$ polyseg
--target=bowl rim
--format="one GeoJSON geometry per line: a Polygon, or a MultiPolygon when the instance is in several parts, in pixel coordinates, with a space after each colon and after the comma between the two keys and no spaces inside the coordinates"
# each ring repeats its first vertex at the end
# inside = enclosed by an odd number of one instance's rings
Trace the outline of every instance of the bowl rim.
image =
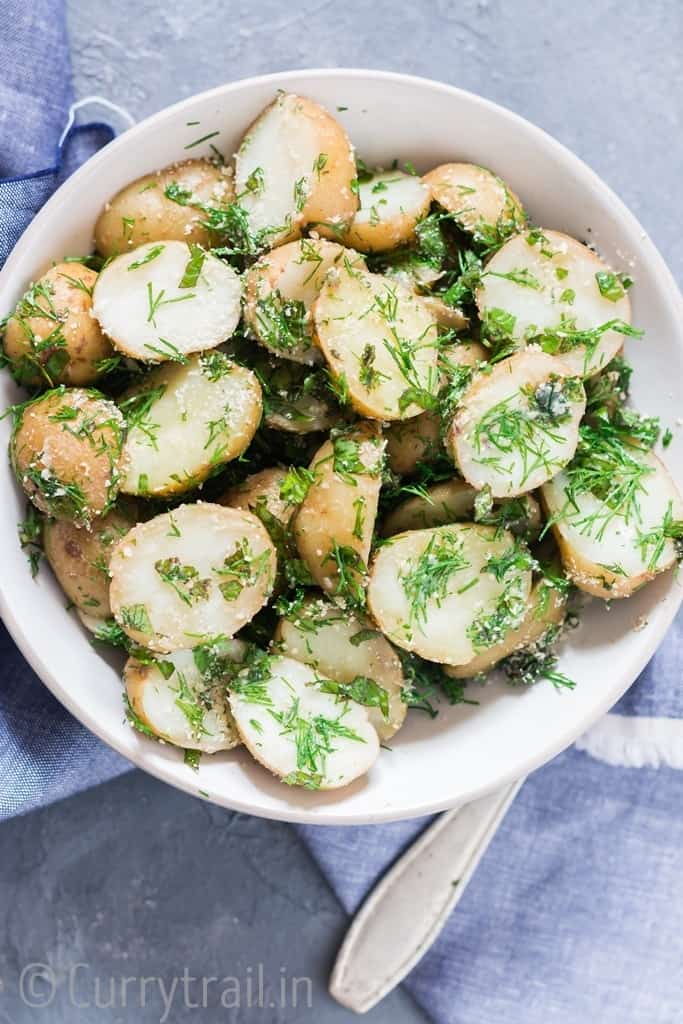
{"type": "MultiPolygon", "coordinates": [[[[613,686],[579,723],[574,722],[554,741],[538,748],[513,769],[501,772],[496,782],[470,786],[465,800],[458,796],[450,800],[414,802],[405,812],[379,808],[371,813],[331,813],[326,809],[285,808],[281,810],[255,807],[249,800],[198,793],[195,780],[171,778],[163,765],[151,764],[145,747],[124,750],[98,718],[69,694],[49,664],[33,650],[29,636],[13,614],[7,579],[0,573],[0,616],[22,654],[39,678],[66,709],[91,732],[137,767],[189,794],[236,811],[291,823],[329,825],[377,824],[433,814],[479,798],[534,771],[562,752],[620,699],[655,653],[683,601],[683,586],[676,586],[667,596],[655,628],[649,634],[649,643],[639,656],[615,673],[613,686]]],[[[59,186],[30,222],[0,271],[0,291],[14,263],[20,260],[42,231],[43,214],[55,208],[67,194],[78,188],[84,168],[92,170],[160,122],[173,117],[197,102],[221,98],[248,86],[273,86],[274,90],[295,78],[299,86],[308,79],[372,79],[389,84],[397,83],[456,96],[484,110],[490,110],[524,127],[524,131],[568,164],[584,189],[598,190],[613,214],[639,234],[641,248],[667,286],[665,292],[673,316],[683,320],[683,297],[670,269],[638,219],[602,178],[565,145],[537,125],[504,106],[465,89],[425,77],[378,69],[330,67],[293,69],[242,78],[191,95],[144,118],[96,152],[59,186]]]]}

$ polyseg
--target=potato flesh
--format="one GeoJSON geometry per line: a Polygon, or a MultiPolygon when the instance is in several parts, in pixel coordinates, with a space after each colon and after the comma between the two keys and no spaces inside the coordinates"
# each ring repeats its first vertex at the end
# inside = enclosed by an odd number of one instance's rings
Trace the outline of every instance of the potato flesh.
{"type": "MultiPolygon", "coordinates": [[[[164,662],[172,664],[174,671],[167,679],[156,664],[143,664],[133,657],[128,660],[124,669],[124,683],[128,699],[134,712],[160,739],[179,747],[211,754],[238,746],[241,742],[230,708],[226,689],[227,677],[208,684],[198,669],[192,650],[178,650],[164,657],[164,662]]],[[[243,644],[234,639],[225,645],[225,655],[242,662],[245,653],[243,644]]]]}
{"type": "Polygon", "coordinates": [[[46,520],[43,530],[43,543],[46,557],[67,598],[80,610],[101,620],[110,616],[108,563],[115,544],[134,524],[133,518],[114,510],[105,516],[95,520],[90,529],[79,528],[70,520],[46,520]]]}
{"type": "Polygon", "coordinates": [[[92,316],[92,291],[98,275],[82,263],[58,263],[45,274],[20,302],[7,324],[3,343],[5,353],[11,362],[14,375],[19,383],[29,386],[64,384],[78,386],[92,383],[102,374],[97,364],[113,354],[112,346],[92,316]],[[46,315],[27,315],[42,309],[46,315]],[[54,345],[46,343],[52,337],[54,345]]]}
{"type": "Polygon", "coordinates": [[[537,350],[517,353],[494,366],[490,373],[477,376],[463,397],[448,434],[447,443],[462,475],[478,490],[488,485],[494,497],[503,498],[525,493],[538,487],[555,474],[572,458],[577,446],[579,424],[585,410],[585,392],[577,379],[573,378],[567,383],[572,374],[560,361],[537,350]]]}
{"type": "Polygon", "coordinates": [[[281,94],[259,117],[249,129],[236,155],[235,185],[239,202],[248,213],[251,230],[256,235],[260,235],[272,247],[298,236],[305,222],[303,210],[312,188],[312,171],[320,152],[315,121],[305,116],[299,98],[290,94],[281,94]]]}
{"type": "Polygon", "coordinates": [[[234,200],[234,188],[231,168],[217,166],[206,160],[198,159],[172,165],[160,171],[143,176],[125,187],[108,202],[99,217],[95,227],[95,239],[97,251],[107,258],[145,244],[167,240],[199,244],[207,248],[214,242],[209,231],[201,223],[207,218],[203,210],[196,208],[200,204],[218,207],[226,206],[234,200]],[[190,202],[185,206],[167,197],[165,191],[172,184],[191,194],[190,202]]]}
{"type": "Polygon", "coordinates": [[[399,284],[379,275],[340,268],[330,274],[313,308],[316,338],[334,376],[345,381],[353,406],[360,415],[381,420],[400,420],[419,415],[424,409],[410,397],[416,391],[432,396],[438,388],[437,361],[437,330],[435,322],[417,297],[399,284]]]}
{"type": "Polygon", "coordinates": [[[110,563],[111,584],[110,599],[114,616],[130,638],[151,650],[166,652],[193,647],[204,640],[221,635],[231,637],[255,615],[270,596],[277,566],[274,547],[264,527],[253,514],[213,504],[199,502],[180,507],[137,526],[117,545],[110,563]]]}
{"type": "Polygon", "coordinates": [[[281,619],[273,639],[276,651],[310,665],[322,676],[349,685],[357,677],[367,677],[386,690],[389,701],[387,718],[378,707],[367,707],[369,719],[383,741],[390,739],[400,728],[405,718],[407,707],[402,698],[404,680],[400,661],[391,646],[383,636],[377,632],[357,644],[352,641],[365,629],[373,633],[370,623],[344,611],[322,599],[310,598],[294,617],[281,619]]]}
{"type": "Polygon", "coordinates": [[[444,666],[445,673],[454,678],[467,679],[489,671],[499,662],[513,653],[531,647],[544,637],[548,630],[552,627],[558,628],[564,621],[566,613],[566,596],[542,579],[534,583],[529,600],[526,614],[520,626],[509,631],[503,639],[478,655],[468,664],[460,666],[444,666]]]}
{"type": "Polygon", "coordinates": [[[423,180],[430,188],[436,202],[455,217],[456,221],[465,230],[473,234],[499,229],[507,232],[523,229],[525,218],[520,201],[501,179],[487,169],[474,164],[453,163],[439,166],[424,176],[423,180]]]}
{"type": "MultiPolygon", "coordinates": [[[[576,240],[560,232],[545,230],[540,233],[524,233],[507,241],[488,263],[476,296],[480,314],[485,319],[494,310],[501,310],[515,318],[510,334],[511,340],[521,346],[545,331],[555,331],[562,328],[562,317],[577,330],[594,330],[613,320],[630,321],[630,303],[626,292],[614,302],[601,294],[596,274],[609,272],[609,268],[596,254],[576,240]],[[495,275],[512,274],[519,278],[520,272],[528,284],[495,275]]],[[[590,377],[606,366],[623,345],[624,335],[611,328],[603,333],[593,350],[582,343],[559,353],[559,359],[576,375],[590,377]]]]}
{"type": "Polygon", "coordinates": [[[414,237],[416,224],[427,214],[431,200],[431,190],[420,178],[401,171],[396,170],[375,173],[370,180],[361,182],[358,189],[360,206],[345,237],[346,243],[356,250],[374,252],[389,250],[410,242],[414,237]]]}
{"type": "MultiPolygon", "coordinates": [[[[311,464],[314,480],[293,519],[293,534],[300,555],[316,583],[329,595],[343,601],[346,594],[338,593],[339,568],[333,552],[335,547],[354,553],[366,568],[370,550],[379,499],[384,444],[372,425],[361,425],[343,437],[344,442],[351,442],[363,471],[354,471],[344,476],[335,470],[335,449],[332,441],[326,441],[316,454],[311,464]]],[[[351,575],[356,580],[364,574],[352,570],[351,575]]]]}
{"type": "Polygon", "coordinates": [[[471,661],[490,640],[479,644],[483,626],[500,617],[501,602],[507,602],[511,610],[504,620],[507,629],[517,626],[523,616],[531,585],[531,571],[513,569],[500,580],[486,568],[489,558],[504,555],[516,541],[510,532],[472,524],[455,524],[434,529],[412,531],[395,537],[378,551],[371,568],[368,590],[368,604],[371,614],[387,637],[399,646],[440,664],[462,665],[471,661]],[[414,597],[416,580],[430,573],[444,543],[461,555],[462,567],[454,569],[446,578],[445,589],[430,596],[424,592],[423,610],[420,614],[414,597]]]}
{"type": "Polygon", "coordinates": [[[191,248],[183,242],[170,240],[142,246],[116,258],[100,273],[93,295],[93,313],[117,349],[134,358],[150,362],[160,362],[213,348],[233,335],[240,317],[241,286],[239,277],[232,267],[206,252],[196,284],[180,288],[192,256],[191,248]]]}
{"type": "Polygon", "coordinates": [[[348,784],[369,770],[379,754],[379,742],[377,734],[370,722],[365,708],[352,701],[337,701],[334,695],[322,692],[318,686],[316,673],[311,667],[288,657],[270,657],[269,672],[262,684],[267,696],[256,701],[238,690],[240,676],[230,694],[230,704],[236,724],[244,743],[256,760],[278,776],[293,784],[307,780],[319,789],[334,789],[348,784]],[[324,749],[315,720],[334,723],[353,734],[353,738],[335,735],[331,738],[328,752],[324,749]],[[302,744],[296,741],[303,733],[311,738],[308,758],[302,744]],[[291,727],[283,726],[282,722],[289,722],[291,727]]]}
{"type": "Polygon", "coordinates": [[[123,418],[114,404],[85,389],[59,389],[47,392],[25,406],[13,434],[10,447],[11,459],[18,479],[27,495],[39,510],[58,518],[71,519],[82,525],[87,525],[110,508],[117,495],[121,477],[125,469],[125,457],[122,451],[125,427],[123,418]]]}
{"type": "Polygon", "coordinates": [[[136,426],[133,415],[125,445],[129,465],[121,486],[124,493],[146,496],[161,496],[184,492],[203,482],[214,469],[238,457],[246,450],[259,424],[262,410],[261,389],[254,373],[224,358],[220,352],[204,356],[192,356],[185,365],[167,363],[151,371],[141,385],[137,385],[122,396],[124,411],[137,396],[160,394],[136,426]]]}
{"type": "Polygon", "coordinates": [[[305,239],[283,245],[265,255],[248,271],[245,298],[245,317],[249,327],[258,340],[277,356],[310,365],[322,361],[321,353],[313,344],[310,309],[319,294],[328,270],[348,260],[350,265],[365,268],[364,260],[358,254],[335,243],[319,239],[305,239]],[[289,318],[295,322],[294,330],[286,331],[280,325],[289,318]],[[305,335],[296,342],[297,334],[305,335]]]}
{"type": "Polygon", "coordinates": [[[593,595],[607,599],[626,597],[659,573],[671,568],[677,561],[677,550],[672,538],[663,536],[661,550],[657,553],[656,541],[667,514],[674,521],[683,519],[683,500],[666,468],[654,454],[631,449],[632,454],[649,470],[641,479],[636,501],[638,513],[628,515],[612,513],[605,503],[589,492],[574,494],[569,502],[567,473],[561,473],[543,486],[541,494],[548,513],[554,520],[552,529],[559,547],[565,571],[575,585],[593,595]],[[648,544],[642,540],[650,535],[648,544]]]}

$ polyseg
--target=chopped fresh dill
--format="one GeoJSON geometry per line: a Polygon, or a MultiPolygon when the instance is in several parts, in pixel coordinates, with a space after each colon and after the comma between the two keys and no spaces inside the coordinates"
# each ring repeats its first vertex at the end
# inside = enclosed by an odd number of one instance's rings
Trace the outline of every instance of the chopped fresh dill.
{"type": "Polygon", "coordinates": [[[465,545],[461,533],[446,529],[442,529],[432,535],[427,545],[417,558],[409,561],[401,578],[404,593],[410,604],[409,622],[423,626],[427,620],[428,603],[433,602],[438,606],[450,595],[453,576],[472,565],[465,555],[465,545]]]}
{"type": "Polygon", "coordinates": [[[271,562],[271,552],[266,548],[259,555],[255,555],[247,539],[243,538],[237,545],[232,555],[226,556],[221,566],[212,571],[222,579],[219,585],[220,592],[226,601],[234,601],[239,597],[245,587],[254,586],[263,575],[270,576],[271,562]]]}
{"type": "Polygon", "coordinates": [[[206,579],[200,579],[198,570],[194,566],[188,565],[182,565],[177,557],[166,557],[168,558],[156,560],[154,568],[164,583],[168,584],[185,604],[192,606],[197,603],[208,599],[210,581],[206,579]]]}
{"type": "Polygon", "coordinates": [[[199,245],[190,242],[189,247],[190,257],[186,266],[178,287],[182,289],[195,287],[200,277],[207,254],[199,245]]]}
{"type": "Polygon", "coordinates": [[[465,698],[465,683],[446,675],[441,666],[424,660],[415,654],[396,647],[396,652],[401,662],[405,684],[402,694],[402,700],[410,707],[424,711],[432,718],[437,717],[438,711],[434,704],[444,697],[452,705],[462,704],[477,705],[478,701],[465,698]]]}
{"type": "Polygon", "coordinates": [[[139,258],[135,260],[128,265],[128,271],[133,271],[148,264],[158,257],[165,249],[165,244],[160,244],[154,246],[148,250],[144,257],[139,258]]]}
{"type": "Polygon", "coordinates": [[[43,522],[42,518],[36,509],[31,503],[27,503],[25,516],[24,520],[18,523],[18,532],[21,549],[25,552],[28,560],[32,577],[35,579],[38,573],[41,559],[43,554],[42,531],[43,522]]]}
{"type": "Polygon", "coordinates": [[[647,561],[647,567],[649,571],[655,571],[665,550],[667,540],[673,541],[678,562],[683,560],[683,519],[675,519],[673,513],[673,500],[669,501],[661,523],[646,531],[638,531],[637,543],[643,561],[647,561]]]}
{"type": "Polygon", "coordinates": [[[321,680],[318,685],[322,692],[333,694],[341,700],[352,700],[366,707],[375,707],[379,708],[385,721],[389,719],[389,695],[386,689],[372,679],[365,676],[358,675],[349,683],[342,683],[330,680],[321,680]]]}
{"type": "Polygon", "coordinates": [[[137,604],[122,606],[120,610],[120,616],[123,626],[148,635],[153,633],[152,625],[145,604],[137,604]]]}
{"type": "Polygon", "coordinates": [[[314,472],[305,467],[294,466],[289,468],[280,486],[280,498],[289,505],[297,505],[301,503],[306,496],[311,485],[315,481],[316,477],[314,472]]]}
{"type": "Polygon", "coordinates": [[[256,322],[258,326],[258,333],[264,344],[278,352],[288,352],[311,349],[312,344],[309,325],[309,315],[302,300],[284,298],[278,289],[274,289],[265,296],[257,299],[255,309],[256,322]]]}
{"type": "Polygon", "coordinates": [[[365,610],[365,580],[367,576],[367,568],[359,553],[351,547],[339,544],[336,539],[332,539],[332,549],[324,557],[322,564],[333,563],[336,570],[334,596],[339,599],[352,610],[361,611],[365,610]]]}

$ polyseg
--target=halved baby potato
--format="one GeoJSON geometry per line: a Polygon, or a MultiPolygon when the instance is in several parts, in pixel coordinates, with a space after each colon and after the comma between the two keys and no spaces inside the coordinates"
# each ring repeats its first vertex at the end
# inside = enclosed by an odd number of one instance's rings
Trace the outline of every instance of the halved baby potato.
{"type": "Polygon", "coordinates": [[[324,108],[310,99],[282,92],[258,117],[249,128],[241,143],[236,156],[235,181],[237,199],[248,214],[251,229],[261,246],[274,247],[299,236],[304,226],[313,224],[318,232],[329,237],[339,237],[357,209],[358,202],[352,187],[356,172],[352,146],[343,128],[324,108]]]}
{"type": "Polygon", "coordinates": [[[438,413],[429,411],[408,420],[390,423],[385,429],[384,434],[386,441],[387,462],[391,471],[400,475],[409,475],[414,474],[420,464],[428,464],[435,461],[444,451],[441,434],[441,419],[438,413]]]}
{"type": "MultiPolygon", "coordinates": [[[[396,507],[387,515],[382,524],[382,535],[388,537],[411,530],[424,529],[460,521],[471,521],[475,516],[475,501],[478,492],[464,480],[456,478],[432,485],[419,494],[414,494],[396,507]]],[[[542,523],[540,505],[532,495],[526,494],[519,497],[492,504],[490,516],[476,517],[476,521],[488,525],[502,525],[524,539],[535,539],[540,532],[542,523]]]]}
{"type": "MultiPolygon", "coordinates": [[[[470,323],[469,319],[460,308],[448,304],[440,297],[439,293],[427,293],[419,295],[422,302],[441,330],[459,332],[468,330],[470,323]]],[[[487,358],[486,350],[476,342],[470,343],[481,348],[483,354],[480,358],[487,358]]]]}
{"type": "Polygon", "coordinates": [[[374,528],[381,486],[384,443],[375,425],[361,422],[352,429],[325,442],[316,454],[310,465],[313,480],[293,519],[293,533],[299,553],[316,583],[329,595],[350,607],[362,604],[364,579],[374,528]]]}
{"type": "Polygon", "coordinates": [[[275,549],[264,526],[253,514],[215,504],[199,503],[181,506],[137,526],[117,545],[110,562],[110,602],[115,619],[132,640],[152,650],[163,652],[189,648],[218,636],[231,637],[255,615],[270,596],[277,567],[275,549]]]}
{"type": "Polygon", "coordinates": [[[257,510],[264,507],[268,514],[276,519],[284,526],[288,524],[293,512],[293,506],[282,497],[281,488],[287,476],[287,470],[280,467],[268,468],[248,476],[242,482],[227,489],[218,500],[219,504],[259,514],[257,510]]]}
{"type": "Polygon", "coordinates": [[[126,186],[106,204],[95,225],[95,240],[97,251],[106,258],[146,244],[167,240],[198,244],[206,248],[215,243],[208,229],[204,226],[205,216],[201,205],[224,207],[234,201],[234,188],[231,168],[218,165],[203,159],[196,159],[172,165],[160,171],[145,175],[126,186]],[[179,193],[182,203],[173,200],[166,191],[179,193]]]}
{"type": "Polygon", "coordinates": [[[565,470],[543,486],[541,492],[566,574],[579,589],[606,600],[627,597],[658,574],[672,568],[680,557],[680,537],[683,533],[683,500],[669,472],[657,456],[630,445],[623,447],[620,459],[610,462],[614,447],[611,442],[606,452],[599,453],[588,450],[565,470]],[[608,489],[600,496],[585,488],[582,482],[595,480],[602,463],[607,475],[601,486],[608,489]]]}
{"type": "Polygon", "coordinates": [[[95,272],[79,262],[64,262],[54,266],[26,291],[6,325],[3,346],[13,375],[17,382],[28,387],[53,386],[57,384],[82,385],[93,383],[101,374],[100,362],[113,354],[113,348],[92,316],[92,295],[97,276],[95,272]]]}
{"type": "Polygon", "coordinates": [[[519,626],[524,616],[531,585],[531,571],[523,557],[516,556],[525,550],[509,531],[469,523],[413,531],[395,536],[380,548],[371,567],[367,593],[370,612],[384,634],[397,645],[428,660],[451,665],[464,665],[519,626]]]}
{"type": "Polygon", "coordinates": [[[123,507],[114,509],[106,515],[94,520],[89,529],[77,527],[72,521],[65,519],[46,519],[43,528],[43,544],[46,558],[69,601],[79,610],[97,619],[103,619],[111,616],[109,596],[109,561],[115,545],[135,524],[136,520],[128,509],[123,507]]]}
{"type": "Polygon", "coordinates": [[[344,238],[346,244],[363,252],[377,252],[391,250],[414,240],[416,224],[428,213],[431,200],[431,191],[428,185],[415,175],[398,170],[376,171],[369,179],[360,182],[358,189],[360,205],[344,238]]]}
{"type": "Polygon", "coordinates": [[[542,578],[533,584],[524,618],[519,626],[510,630],[501,640],[479,654],[466,664],[457,666],[444,666],[445,673],[453,678],[466,679],[490,671],[498,662],[516,652],[532,647],[544,638],[550,629],[557,630],[565,620],[567,609],[567,601],[566,594],[554,587],[546,580],[542,578]]]}
{"type": "Polygon", "coordinates": [[[121,487],[124,493],[159,497],[182,493],[201,484],[217,469],[243,454],[257,430],[262,414],[261,388],[254,372],[231,361],[220,350],[190,357],[184,364],[166,363],[154,369],[120,397],[119,405],[128,419],[128,433],[124,447],[128,465],[121,487]]]}
{"type": "Polygon", "coordinates": [[[446,443],[461,473],[477,490],[488,486],[493,497],[509,497],[535,489],[556,474],[572,457],[577,447],[579,426],[586,405],[585,392],[581,380],[559,360],[536,349],[517,353],[495,365],[489,372],[477,375],[462,398],[447,434],[446,443]]]}
{"type": "Polygon", "coordinates": [[[480,364],[487,362],[489,354],[486,348],[479,342],[469,338],[463,338],[451,344],[443,344],[440,348],[438,359],[438,366],[441,376],[441,383],[446,384],[452,376],[456,368],[461,366],[476,367],[480,364]]]}
{"type": "Polygon", "coordinates": [[[465,231],[473,235],[475,240],[487,246],[501,242],[506,237],[523,230],[526,224],[526,218],[520,200],[499,177],[485,168],[470,163],[452,163],[439,166],[424,176],[423,180],[430,189],[435,201],[452,216],[456,223],[465,231]]]}
{"type": "Polygon", "coordinates": [[[413,495],[400,504],[387,515],[382,524],[381,535],[388,537],[412,530],[426,529],[459,521],[471,520],[476,492],[472,486],[460,479],[453,479],[436,484],[425,490],[423,494],[413,495]]]}
{"type": "Polygon", "coordinates": [[[630,301],[621,281],[593,251],[569,236],[556,231],[535,229],[508,240],[487,264],[476,299],[485,330],[495,339],[506,339],[520,346],[537,343],[547,352],[558,357],[574,374],[589,378],[603,369],[619,352],[626,333],[634,333],[630,327],[630,301]]]}
{"type": "Polygon", "coordinates": [[[203,669],[202,649],[175,651],[165,656],[161,664],[154,660],[142,662],[134,657],[129,658],[124,668],[123,679],[129,705],[139,722],[163,741],[185,749],[197,750],[209,754],[232,749],[241,743],[228,700],[227,685],[245,656],[245,645],[234,638],[212,645],[220,652],[212,657],[221,659],[225,666],[225,673],[208,678],[203,669]]]}
{"type": "Polygon", "coordinates": [[[295,362],[264,355],[264,358],[254,358],[251,363],[263,387],[264,421],[269,428],[287,433],[306,434],[328,430],[343,419],[342,413],[333,398],[324,371],[321,367],[314,368],[295,362]]]}
{"type": "Polygon", "coordinates": [[[47,392],[20,408],[17,414],[10,444],[10,457],[17,479],[36,508],[51,516],[73,520],[76,524],[87,525],[110,509],[115,501],[126,465],[124,450],[125,422],[118,408],[98,392],[82,389],[61,387],[47,392]]]}
{"type": "Polygon", "coordinates": [[[345,786],[369,770],[379,754],[379,739],[364,707],[352,700],[339,700],[337,695],[324,692],[315,671],[309,666],[288,657],[263,655],[256,670],[251,666],[242,670],[230,686],[230,703],[235,722],[245,745],[255,759],[288,784],[326,790],[345,786]]]}
{"type": "Polygon", "coordinates": [[[345,266],[330,272],[313,307],[315,337],[336,380],[343,381],[355,409],[361,415],[381,420],[400,420],[419,415],[425,404],[438,390],[437,358],[438,344],[436,323],[418,297],[399,284],[380,275],[367,273],[345,266]]]}
{"type": "Polygon", "coordinates": [[[277,356],[306,364],[322,362],[320,350],[313,344],[310,309],[319,294],[325,278],[330,269],[348,262],[349,266],[365,269],[365,262],[360,255],[335,243],[321,239],[307,238],[285,244],[261,257],[246,273],[244,312],[246,323],[258,341],[277,356]]]}
{"type": "Polygon", "coordinates": [[[342,684],[340,695],[345,695],[368,707],[368,715],[381,740],[386,741],[394,735],[404,722],[407,706],[401,697],[405,684],[400,660],[387,640],[364,618],[360,618],[323,599],[311,596],[294,612],[281,619],[273,637],[274,650],[310,665],[324,678],[342,684]]]}
{"type": "Polygon", "coordinates": [[[240,319],[241,285],[239,276],[233,268],[200,248],[177,241],[169,240],[145,245],[115,258],[100,272],[93,293],[93,313],[102,328],[118,350],[133,358],[149,362],[182,361],[188,354],[214,348],[232,335],[240,319]]]}

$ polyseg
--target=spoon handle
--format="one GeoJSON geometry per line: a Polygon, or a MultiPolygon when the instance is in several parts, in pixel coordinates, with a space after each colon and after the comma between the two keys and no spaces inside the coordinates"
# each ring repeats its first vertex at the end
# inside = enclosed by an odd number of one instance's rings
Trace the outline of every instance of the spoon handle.
{"type": "Polygon", "coordinates": [[[341,1004],[358,1013],[367,1012],[398,984],[430,948],[444,926],[523,781],[519,780],[486,796],[441,815],[395,863],[370,893],[353,920],[338,955],[330,980],[330,993],[341,1004]]]}

